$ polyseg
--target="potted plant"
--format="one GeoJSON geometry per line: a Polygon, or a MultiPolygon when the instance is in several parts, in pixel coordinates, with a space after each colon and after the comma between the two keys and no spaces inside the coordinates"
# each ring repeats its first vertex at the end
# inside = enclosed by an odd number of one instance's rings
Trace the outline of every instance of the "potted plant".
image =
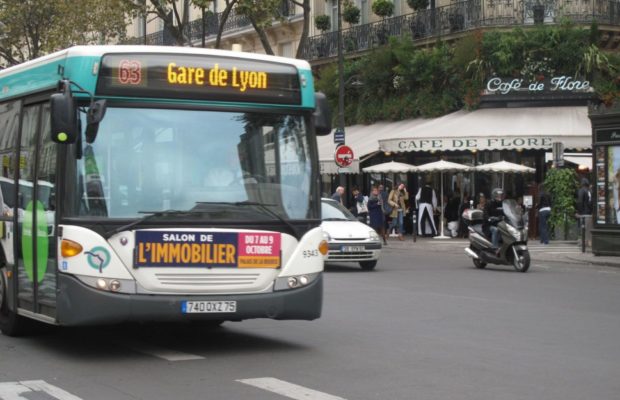
{"type": "Polygon", "coordinates": [[[426,25],[425,20],[428,16],[428,13],[425,12],[429,5],[429,0],[406,0],[409,7],[416,11],[416,15],[411,18],[409,23],[412,36],[412,38],[420,38],[425,36],[426,30],[426,25]]]}
{"type": "MultiPolygon", "coordinates": [[[[384,20],[388,17],[392,15],[394,10],[394,3],[389,0],[374,0],[372,4],[372,9],[373,13],[380,17],[384,20]]],[[[388,39],[388,30],[385,21],[377,27],[377,39],[379,44],[382,45],[386,44],[388,39]]]]}
{"type": "MultiPolygon", "coordinates": [[[[323,33],[331,28],[331,24],[330,17],[327,15],[317,15],[314,20],[315,24],[315,27],[323,33]]],[[[327,54],[327,45],[325,37],[320,37],[316,42],[316,46],[317,52],[319,57],[325,57],[327,54]]]]}
{"type": "Polygon", "coordinates": [[[534,5],[533,6],[533,15],[534,23],[537,24],[542,24],[544,23],[545,13],[545,7],[543,4],[538,3],[534,5]]]}
{"type": "Polygon", "coordinates": [[[454,11],[449,14],[448,20],[449,18],[450,30],[451,32],[455,32],[462,31],[464,28],[464,17],[460,10],[452,10],[454,11]]]}
{"type": "Polygon", "coordinates": [[[407,5],[415,11],[417,11],[422,10],[428,8],[429,4],[429,0],[407,0],[407,5]]]}
{"type": "Polygon", "coordinates": [[[392,15],[394,10],[394,3],[389,0],[374,0],[372,4],[372,12],[383,19],[392,15]]]}
{"type": "Polygon", "coordinates": [[[342,13],[342,17],[344,21],[351,25],[359,24],[361,14],[360,10],[355,4],[350,1],[345,1],[344,8],[342,13]]]}
{"type": "Polygon", "coordinates": [[[330,29],[331,25],[330,17],[327,15],[318,15],[316,16],[315,17],[315,27],[323,33],[326,31],[330,29]]]}

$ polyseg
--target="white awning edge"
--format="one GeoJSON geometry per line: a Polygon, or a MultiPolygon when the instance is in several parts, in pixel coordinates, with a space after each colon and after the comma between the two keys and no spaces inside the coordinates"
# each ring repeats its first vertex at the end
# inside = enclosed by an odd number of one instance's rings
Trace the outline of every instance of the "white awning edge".
{"type": "Polygon", "coordinates": [[[563,142],[565,149],[587,149],[592,147],[592,130],[586,106],[572,106],[570,107],[536,107],[481,109],[473,111],[459,111],[431,120],[391,138],[379,138],[380,150],[388,152],[482,150],[551,149],[553,142],[563,142]]]}

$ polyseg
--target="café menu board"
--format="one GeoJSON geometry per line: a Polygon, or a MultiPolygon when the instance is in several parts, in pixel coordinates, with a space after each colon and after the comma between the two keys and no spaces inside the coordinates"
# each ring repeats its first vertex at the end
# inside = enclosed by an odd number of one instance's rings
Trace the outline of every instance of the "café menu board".
{"type": "Polygon", "coordinates": [[[291,65],[257,60],[207,55],[164,54],[109,54],[103,56],[98,79],[97,95],[121,96],[149,98],[162,98],[235,102],[244,102],[301,105],[301,90],[297,69],[291,65]]]}
{"type": "Polygon", "coordinates": [[[605,162],[605,158],[606,148],[602,146],[596,147],[595,160],[596,182],[595,190],[597,191],[596,218],[598,224],[605,224],[606,220],[606,196],[605,189],[606,185],[605,162]]]}

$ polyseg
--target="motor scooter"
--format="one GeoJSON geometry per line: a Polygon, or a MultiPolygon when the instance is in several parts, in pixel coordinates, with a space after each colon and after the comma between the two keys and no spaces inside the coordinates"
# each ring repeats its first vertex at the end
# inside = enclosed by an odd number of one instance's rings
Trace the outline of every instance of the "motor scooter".
{"type": "Polygon", "coordinates": [[[484,211],[471,208],[463,212],[463,219],[468,226],[470,246],[465,249],[466,254],[471,257],[476,268],[485,268],[487,264],[512,265],[518,272],[526,272],[530,266],[530,256],[527,244],[528,232],[527,219],[513,199],[507,199],[502,202],[503,217],[491,217],[488,222],[497,226],[501,238],[500,249],[494,247],[485,231],[484,211]]]}

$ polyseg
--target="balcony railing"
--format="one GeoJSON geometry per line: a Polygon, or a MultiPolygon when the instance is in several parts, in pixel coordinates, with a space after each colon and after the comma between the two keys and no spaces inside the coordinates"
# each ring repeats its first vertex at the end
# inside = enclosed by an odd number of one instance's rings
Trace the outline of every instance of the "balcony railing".
{"type": "MultiPolygon", "coordinates": [[[[200,41],[203,33],[203,23],[205,35],[209,39],[217,35],[218,29],[223,12],[215,14],[211,13],[206,14],[204,20],[199,18],[188,23],[184,29],[184,37],[191,42],[200,41]]],[[[176,41],[172,35],[164,29],[144,36],[130,38],[124,41],[123,44],[172,45],[176,45],[176,41]]],[[[226,34],[251,27],[251,22],[246,16],[237,14],[233,8],[224,24],[223,34],[226,34]]],[[[289,0],[283,0],[280,9],[280,17],[287,18],[296,16],[295,4],[289,0]]]]}
{"type": "MultiPolygon", "coordinates": [[[[356,26],[343,30],[343,48],[345,53],[356,53],[384,45],[388,42],[390,36],[399,36],[410,35],[414,40],[434,38],[483,27],[492,27],[524,25],[543,23],[555,24],[566,18],[576,23],[588,23],[595,21],[600,25],[620,25],[620,0],[468,0],[455,2],[450,5],[391,18],[376,22],[356,26]]],[[[337,56],[337,32],[330,32],[310,37],[302,50],[302,58],[309,60],[317,60],[337,56]]]]}

